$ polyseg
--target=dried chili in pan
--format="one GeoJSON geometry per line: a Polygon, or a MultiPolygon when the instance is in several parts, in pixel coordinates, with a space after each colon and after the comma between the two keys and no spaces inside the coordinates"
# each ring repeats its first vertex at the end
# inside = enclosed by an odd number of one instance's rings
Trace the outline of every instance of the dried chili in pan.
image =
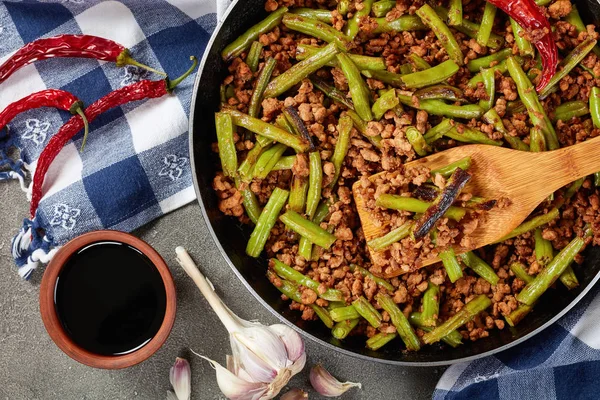
{"type": "MultiPolygon", "coordinates": [[[[101,98],[86,108],[85,114],[91,124],[98,116],[112,108],[120,106],[130,102],[153,98],[158,98],[171,93],[176,86],[193,72],[198,63],[196,57],[191,57],[193,63],[192,67],[181,76],[174,80],[165,79],[157,81],[143,80],[118,89],[101,98]]],[[[39,157],[33,180],[30,211],[33,218],[42,196],[42,185],[47,171],[52,162],[69,140],[83,128],[83,122],[80,116],[75,116],[62,126],[60,130],[51,138],[39,157]]]]}
{"type": "Polygon", "coordinates": [[[128,49],[121,45],[111,40],[95,36],[87,35],[78,35],[66,34],[48,38],[39,39],[27,44],[18,50],[0,66],[0,84],[4,81],[11,75],[19,69],[33,62],[46,59],[62,57],[85,58],[93,58],[98,60],[115,62],[119,67],[127,65],[137,66],[162,75],[166,74],[138,62],[132,58],[128,49]]]}
{"type": "Polygon", "coordinates": [[[84,104],[74,95],[66,91],[55,89],[47,89],[29,95],[8,105],[0,114],[0,131],[12,120],[19,114],[32,109],[44,107],[51,107],[63,110],[68,111],[72,114],[81,116],[84,127],[84,136],[82,144],[82,149],[84,147],[88,132],[88,122],[84,112],[84,104]]]}

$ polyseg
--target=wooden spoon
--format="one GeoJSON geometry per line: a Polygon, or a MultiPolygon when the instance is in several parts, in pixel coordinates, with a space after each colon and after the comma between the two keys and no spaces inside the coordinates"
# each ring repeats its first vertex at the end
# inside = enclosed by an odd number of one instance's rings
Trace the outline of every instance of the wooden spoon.
{"type": "MultiPolygon", "coordinates": [[[[484,212],[484,220],[470,236],[472,245],[468,248],[456,246],[454,251],[458,254],[490,244],[505,236],[525,220],[540,203],[558,189],[578,179],[596,172],[600,170],[600,136],[576,145],[549,152],[533,153],[486,145],[470,145],[457,147],[408,163],[405,167],[425,166],[431,169],[440,168],[470,155],[472,162],[469,171],[473,176],[464,191],[490,199],[509,199],[511,204],[503,208],[495,207],[488,212],[484,212]]],[[[366,209],[357,183],[352,187],[364,234],[367,241],[383,236],[385,227],[376,225],[371,214],[366,209]]],[[[399,269],[383,275],[390,278],[413,270],[413,266],[407,272],[399,269]]],[[[440,261],[436,256],[422,260],[422,267],[440,261]]],[[[370,250],[373,262],[383,255],[370,250]]]]}

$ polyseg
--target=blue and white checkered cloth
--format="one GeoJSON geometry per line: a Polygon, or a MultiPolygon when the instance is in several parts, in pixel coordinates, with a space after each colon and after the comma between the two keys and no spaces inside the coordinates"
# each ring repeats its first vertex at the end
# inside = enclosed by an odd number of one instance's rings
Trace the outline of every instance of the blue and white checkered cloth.
{"type": "MultiPolygon", "coordinates": [[[[48,261],[60,246],[72,238],[89,231],[103,229],[130,231],[195,199],[188,153],[188,119],[193,81],[191,76],[180,85],[172,96],[124,105],[104,114],[91,124],[89,138],[84,152],[80,153],[82,132],[67,144],[50,167],[43,186],[44,195],[34,220],[27,220],[13,242],[12,250],[21,276],[27,278],[37,265],[48,261]]],[[[224,11],[222,0],[172,0],[133,0],[111,1],[85,0],[47,0],[43,1],[0,1],[0,64],[24,44],[39,38],[65,34],[89,34],[111,39],[130,49],[134,58],[143,63],[165,71],[173,78],[190,68],[189,56],[194,55],[200,58],[217,23],[216,10],[224,11]]],[[[161,77],[135,67],[118,68],[114,64],[88,59],[59,58],[37,62],[20,70],[0,85],[0,108],[31,93],[48,88],[59,88],[73,93],[88,105],[112,91],[141,79],[161,79],[161,77]]],[[[45,108],[23,113],[9,125],[9,130],[0,133],[0,179],[19,179],[25,191],[23,177],[31,176],[40,153],[49,140],[70,117],[69,113],[45,108]],[[11,145],[20,149],[20,160],[10,160],[7,155],[11,145]]]]}

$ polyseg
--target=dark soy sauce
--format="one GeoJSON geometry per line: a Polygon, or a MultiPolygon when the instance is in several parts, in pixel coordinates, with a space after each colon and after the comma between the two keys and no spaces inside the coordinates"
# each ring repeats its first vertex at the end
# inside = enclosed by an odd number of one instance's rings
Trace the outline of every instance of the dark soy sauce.
{"type": "Polygon", "coordinates": [[[166,292],[160,274],[148,258],[138,250],[126,244],[115,242],[98,242],[89,245],[74,253],[66,263],[57,280],[55,291],[55,304],[58,316],[66,332],[77,345],[95,354],[108,355],[119,355],[129,353],[138,349],[150,341],[158,331],[164,319],[166,306],[166,292]]]}

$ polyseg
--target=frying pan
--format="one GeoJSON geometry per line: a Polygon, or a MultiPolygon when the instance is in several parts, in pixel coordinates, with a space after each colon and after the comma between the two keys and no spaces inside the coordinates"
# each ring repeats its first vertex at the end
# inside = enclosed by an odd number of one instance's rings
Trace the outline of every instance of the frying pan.
{"type": "MultiPolygon", "coordinates": [[[[214,112],[218,110],[219,98],[219,86],[228,73],[227,68],[220,55],[222,49],[251,26],[265,17],[264,0],[240,0],[234,2],[215,31],[207,46],[195,84],[190,117],[190,150],[195,189],[204,218],[217,247],[233,271],[260,303],[285,323],[295,328],[307,337],[325,346],[361,359],[397,365],[416,366],[427,366],[444,365],[476,359],[505,350],[532,337],[557,320],[575,305],[592,287],[600,277],[600,248],[587,249],[585,264],[573,266],[581,285],[577,288],[568,292],[561,284],[543,296],[532,313],[525,318],[517,327],[491,331],[489,337],[473,342],[467,341],[456,349],[442,343],[424,347],[418,352],[404,352],[398,339],[377,351],[366,349],[364,337],[350,337],[342,341],[335,339],[321,321],[305,321],[301,319],[300,312],[289,310],[289,303],[281,300],[280,293],[265,277],[267,262],[265,258],[254,259],[244,253],[251,230],[249,226],[243,226],[234,218],[223,215],[218,208],[218,199],[212,188],[212,181],[219,163],[218,156],[211,149],[211,144],[216,141],[214,122],[214,112]]],[[[599,15],[600,8],[597,3],[582,2],[577,2],[582,16],[599,15]]]]}

